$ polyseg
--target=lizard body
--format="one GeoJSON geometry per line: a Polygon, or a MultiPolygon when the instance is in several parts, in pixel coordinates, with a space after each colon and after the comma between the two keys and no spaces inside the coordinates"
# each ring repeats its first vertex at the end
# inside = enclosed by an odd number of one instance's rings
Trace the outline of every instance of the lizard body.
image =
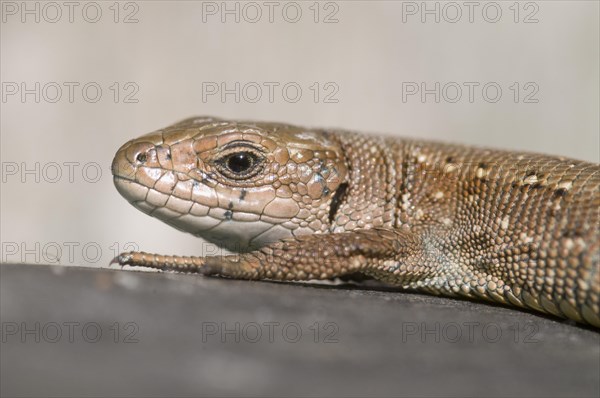
{"type": "Polygon", "coordinates": [[[554,156],[487,149],[428,141],[373,136],[335,130],[309,129],[279,123],[237,122],[198,116],[130,141],[118,150],[112,166],[116,188],[133,206],[179,229],[209,240],[236,252],[226,256],[204,257],[167,256],[140,252],[124,253],[115,259],[120,264],[249,279],[294,280],[327,279],[358,272],[390,284],[434,294],[492,301],[512,306],[532,309],[600,327],[600,165],[554,156]]]}

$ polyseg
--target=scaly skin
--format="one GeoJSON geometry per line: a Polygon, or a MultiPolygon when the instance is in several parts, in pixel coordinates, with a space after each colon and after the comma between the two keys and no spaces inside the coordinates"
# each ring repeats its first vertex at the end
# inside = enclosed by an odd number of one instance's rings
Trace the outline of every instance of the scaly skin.
{"type": "Polygon", "coordinates": [[[233,250],[239,254],[211,257],[167,256],[137,252],[121,254],[116,260],[120,264],[249,279],[293,280],[327,279],[358,272],[391,284],[434,294],[489,300],[512,306],[528,308],[600,327],[600,227],[600,165],[559,157],[485,149],[408,139],[386,138],[339,131],[307,129],[283,124],[227,121],[208,117],[192,118],[126,143],[117,151],[112,168],[117,189],[133,206],[178,228],[233,250]]]}

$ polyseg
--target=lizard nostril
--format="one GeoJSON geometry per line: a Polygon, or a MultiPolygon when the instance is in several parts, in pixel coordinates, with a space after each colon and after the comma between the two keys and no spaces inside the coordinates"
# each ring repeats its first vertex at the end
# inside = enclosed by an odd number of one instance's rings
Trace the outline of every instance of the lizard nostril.
{"type": "Polygon", "coordinates": [[[136,161],[140,163],[145,163],[147,159],[147,155],[144,153],[140,153],[136,155],[136,161]]]}

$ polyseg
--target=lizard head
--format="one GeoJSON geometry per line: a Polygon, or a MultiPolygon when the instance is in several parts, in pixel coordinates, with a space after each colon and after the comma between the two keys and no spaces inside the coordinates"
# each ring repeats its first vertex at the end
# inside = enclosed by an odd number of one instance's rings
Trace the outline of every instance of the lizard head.
{"type": "Polygon", "coordinates": [[[272,242],[305,234],[321,233],[329,231],[336,201],[345,187],[347,168],[340,144],[333,136],[323,131],[311,130],[285,124],[229,121],[208,117],[195,117],[127,142],[118,151],[112,163],[112,171],[117,190],[136,208],[163,221],[176,228],[203,238],[226,248],[238,251],[251,250],[272,242]]]}

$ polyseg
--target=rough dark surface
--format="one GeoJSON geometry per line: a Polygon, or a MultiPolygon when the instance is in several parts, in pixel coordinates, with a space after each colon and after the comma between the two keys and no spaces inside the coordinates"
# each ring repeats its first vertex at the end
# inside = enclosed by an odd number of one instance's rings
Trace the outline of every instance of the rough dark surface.
{"type": "Polygon", "coordinates": [[[527,313],[489,305],[385,290],[367,290],[349,286],[325,286],[238,281],[177,274],[23,265],[0,265],[2,338],[1,351],[1,396],[259,396],[536,396],[545,397],[600,396],[600,335],[597,331],[527,313]]]}

